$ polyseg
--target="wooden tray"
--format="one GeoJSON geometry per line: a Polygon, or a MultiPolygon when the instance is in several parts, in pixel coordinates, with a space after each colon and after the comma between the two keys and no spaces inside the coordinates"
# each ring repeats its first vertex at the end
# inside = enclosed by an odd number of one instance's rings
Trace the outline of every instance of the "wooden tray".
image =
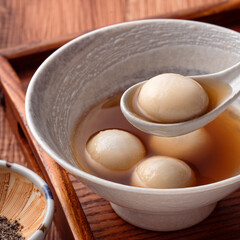
{"type": "MultiPolygon", "coordinates": [[[[56,39],[31,45],[20,46],[15,48],[2,50],[0,52],[0,88],[1,92],[0,99],[1,104],[13,131],[16,136],[24,154],[27,164],[31,168],[46,180],[50,186],[53,193],[56,205],[56,210],[54,222],[54,226],[56,226],[55,233],[47,237],[53,239],[130,239],[240,239],[240,191],[235,192],[220,202],[212,215],[201,223],[195,226],[185,230],[174,232],[157,232],[149,231],[137,228],[125,222],[114,213],[108,202],[94,193],[85,186],[79,182],[56,163],[45,153],[33,138],[27,126],[24,107],[25,95],[27,87],[32,75],[43,60],[59,47],[76,36],[76,35],[56,39]]],[[[226,1],[225,6],[214,7],[214,9],[203,9],[190,12],[186,11],[177,15],[165,16],[164,17],[193,19],[199,21],[208,22],[220,25],[240,31],[240,9],[239,1],[226,1]]]]}

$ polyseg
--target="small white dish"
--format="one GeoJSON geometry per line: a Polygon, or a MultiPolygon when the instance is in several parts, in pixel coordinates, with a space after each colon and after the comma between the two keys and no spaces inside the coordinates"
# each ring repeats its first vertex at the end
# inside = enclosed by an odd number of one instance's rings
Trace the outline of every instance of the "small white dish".
{"type": "Polygon", "coordinates": [[[54,210],[54,201],[50,190],[46,182],[35,173],[27,168],[15,163],[11,163],[1,160],[0,161],[0,216],[5,216],[11,221],[17,220],[23,227],[20,233],[25,239],[32,240],[43,240],[50,228],[52,222],[54,210]]]}

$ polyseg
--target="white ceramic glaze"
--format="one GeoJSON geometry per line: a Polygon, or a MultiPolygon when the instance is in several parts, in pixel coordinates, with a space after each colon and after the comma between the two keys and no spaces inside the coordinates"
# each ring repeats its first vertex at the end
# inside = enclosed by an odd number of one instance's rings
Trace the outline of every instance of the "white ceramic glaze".
{"type": "Polygon", "coordinates": [[[147,189],[128,186],[108,181],[89,174],[81,170],[74,161],[70,146],[70,138],[76,121],[90,108],[103,99],[123,91],[134,84],[164,72],[174,72],[186,75],[193,75],[217,72],[237,63],[240,59],[240,34],[230,30],[212,25],[190,21],[178,20],[166,20],[148,20],[125,23],[111,26],[94,31],[81,36],[62,47],[50,56],[40,67],[31,80],[26,97],[26,114],[29,127],[38,142],[50,156],[62,166],[75,175],[91,189],[104,198],[111,202],[114,210],[125,220],[135,225],[152,230],[165,231],[182,229],[200,222],[212,212],[217,202],[238,188],[240,184],[240,175],[215,183],[191,188],[173,189],[147,189]]]}
{"type": "Polygon", "coordinates": [[[120,105],[122,112],[129,122],[140,130],[150,134],[167,137],[171,137],[176,136],[183,135],[198,129],[204,126],[215,119],[217,117],[239,96],[240,90],[240,62],[235,65],[229,68],[222,71],[216,73],[194,76],[189,77],[193,79],[200,83],[211,84],[211,82],[221,82],[229,85],[232,90],[226,98],[215,106],[215,108],[199,117],[192,119],[192,120],[169,124],[163,123],[156,123],[149,121],[143,119],[137,116],[132,110],[130,106],[131,99],[134,94],[137,90],[145,81],[136,84],[127,89],[122,96],[120,105]]]}
{"type": "Polygon", "coordinates": [[[11,221],[18,220],[23,227],[21,233],[27,240],[43,240],[50,228],[53,216],[54,208],[54,201],[50,190],[47,184],[34,172],[20,165],[0,160],[0,215],[4,215],[11,221]]]}

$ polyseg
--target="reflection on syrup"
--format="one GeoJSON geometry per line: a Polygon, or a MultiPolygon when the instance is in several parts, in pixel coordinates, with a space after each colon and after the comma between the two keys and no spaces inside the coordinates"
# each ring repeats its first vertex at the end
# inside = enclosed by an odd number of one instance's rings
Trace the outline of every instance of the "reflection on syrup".
{"type": "MultiPolygon", "coordinates": [[[[190,165],[197,175],[197,185],[207,184],[228,178],[239,173],[240,159],[240,112],[232,106],[204,128],[210,135],[214,143],[208,159],[204,159],[195,165],[190,165]]],[[[85,148],[87,141],[91,135],[104,129],[110,129],[112,128],[126,130],[134,134],[141,139],[147,150],[147,158],[157,154],[149,147],[149,134],[144,133],[132,126],[125,118],[121,112],[119,104],[120,96],[114,97],[116,98],[106,100],[93,107],[83,119],[80,119],[75,128],[71,139],[72,149],[76,161],[80,167],[85,171],[100,177],[125,184],[129,184],[129,181],[132,170],[131,168],[124,176],[115,175],[107,176],[90,168],[86,161],[85,148]]],[[[215,96],[213,93],[211,96],[215,96]]],[[[217,103],[220,100],[216,100],[217,103]]]]}

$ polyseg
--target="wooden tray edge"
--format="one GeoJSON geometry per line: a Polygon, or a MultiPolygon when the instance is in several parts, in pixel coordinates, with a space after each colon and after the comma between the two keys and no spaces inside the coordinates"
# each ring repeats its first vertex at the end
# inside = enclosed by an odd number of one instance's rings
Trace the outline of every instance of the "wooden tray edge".
{"type": "Polygon", "coordinates": [[[4,102],[4,106],[5,112],[11,127],[18,140],[26,158],[32,169],[47,181],[54,196],[57,216],[56,217],[56,224],[64,239],[93,239],[93,236],[85,215],[78,198],[66,171],[47,155],[38,144],[33,137],[28,127],[25,115],[25,94],[20,81],[17,75],[12,67],[9,63],[7,58],[0,56],[0,85],[3,93],[2,102],[4,102]]]}

